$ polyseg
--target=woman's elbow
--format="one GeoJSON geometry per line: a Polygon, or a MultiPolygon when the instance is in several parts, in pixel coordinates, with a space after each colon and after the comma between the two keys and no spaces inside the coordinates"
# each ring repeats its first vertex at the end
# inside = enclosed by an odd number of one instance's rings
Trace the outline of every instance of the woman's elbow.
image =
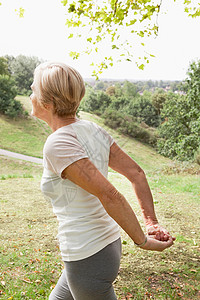
{"type": "Polygon", "coordinates": [[[146,180],[146,176],[144,170],[140,167],[138,166],[135,170],[134,168],[131,172],[130,171],[131,175],[129,179],[133,184],[137,182],[142,182],[140,181],[146,180]]]}

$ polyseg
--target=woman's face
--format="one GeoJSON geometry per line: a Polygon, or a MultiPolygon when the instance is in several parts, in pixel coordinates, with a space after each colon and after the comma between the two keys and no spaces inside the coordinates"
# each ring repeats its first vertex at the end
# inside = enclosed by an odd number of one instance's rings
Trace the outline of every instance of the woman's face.
{"type": "Polygon", "coordinates": [[[44,122],[48,121],[48,117],[49,113],[48,110],[43,107],[38,100],[36,90],[34,83],[31,85],[32,93],[30,96],[30,99],[32,104],[32,108],[31,115],[36,117],[40,119],[46,121],[44,122]]]}

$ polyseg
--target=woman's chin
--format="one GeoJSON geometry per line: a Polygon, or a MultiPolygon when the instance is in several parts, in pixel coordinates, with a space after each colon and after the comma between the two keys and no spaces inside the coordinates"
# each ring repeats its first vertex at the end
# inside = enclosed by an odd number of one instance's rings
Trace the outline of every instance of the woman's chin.
{"type": "Polygon", "coordinates": [[[30,112],[31,116],[36,117],[37,117],[35,114],[34,110],[32,108],[31,114],[30,112]]]}

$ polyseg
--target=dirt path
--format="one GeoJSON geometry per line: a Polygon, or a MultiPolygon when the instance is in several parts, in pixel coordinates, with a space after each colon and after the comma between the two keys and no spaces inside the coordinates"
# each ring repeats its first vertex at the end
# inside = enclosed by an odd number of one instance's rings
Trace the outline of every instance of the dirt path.
{"type": "Polygon", "coordinates": [[[42,165],[42,162],[43,160],[39,158],[29,156],[13,152],[1,149],[0,150],[0,156],[7,156],[23,160],[32,162],[38,164],[42,165]]]}

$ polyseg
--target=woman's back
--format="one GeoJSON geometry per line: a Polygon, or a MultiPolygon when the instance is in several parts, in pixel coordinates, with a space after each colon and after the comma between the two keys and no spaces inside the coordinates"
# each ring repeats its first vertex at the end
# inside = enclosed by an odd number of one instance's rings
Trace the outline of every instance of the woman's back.
{"type": "MultiPolygon", "coordinates": [[[[44,147],[44,171],[41,186],[43,193],[51,199],[54,212],[57,216],[59,223],[58,235],[62,256],[65,261],[77,260],[85,258],[92,255],[100,250],[120,237],[119,232],[119,228],[115,221],[108,215],[98,198],[84,190],[69,180],[61,178],[62,172],[67,166],[80,159],[89,158],[97,169],[106,177],[108,173],[108,167],[110,148],[113,142],[112,137],[103,129],[94,123],[88,121],[80,120],[76,122],[60,128],[49,136],[44,147]]],[[[80,171],[80,176],[85,171],[83,167],[80,171]]]]}

